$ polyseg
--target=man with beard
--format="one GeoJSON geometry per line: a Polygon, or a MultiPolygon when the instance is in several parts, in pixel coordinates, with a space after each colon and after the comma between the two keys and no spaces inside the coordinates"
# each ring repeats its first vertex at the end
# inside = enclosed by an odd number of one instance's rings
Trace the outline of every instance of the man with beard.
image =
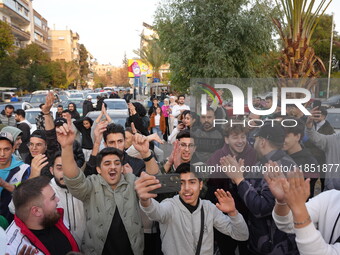
{"type": "Polygon", "coordinates": [[[215,112],[212,108],[208,107],[205,115],[201,115],[200,118],[201,127],[196,129],[192,132],[196,139],[196,151],[195,153],[201,162],[206,162],[212,154],[214,152],[219,149],[223,146],[223,137],[220,129],[214,126],[215,112]]]}
{"type": "Polygon", "coordinates": [[[244,165],[244,159],[237,161],[236,158],[229,155],[221,158],[220,162],[222,166],[232,169],[231,171],[226,171],[227,176],[237,185],[237,190],[239,195],[249,210],[248,219],[248,225],[250,234],[248,244],[249,254],[278,255],[292,254],[291,255],[299,254],[297,248],[294,235],[284,233],[277,228],[272,217],[272,211],[276,203],[275,198],[271,192],[266,181],[263,177],[263,173],[267,172],[266,164],[271,161],[276,161],[279,169],[284,169],[284,171],[293,171],[296,165],[292,158],[287,155],[282,149],[285,139],[285,133],[284,129],[280,124],[267,122],[257,131],[254,147],[260,161],[254,166],[248,167],[244,165]],[[243,176],[245,171],[248,172],[246,177],[243,176]]]}
{"type": "Polygon", "coordinates": [[[69,102],[68,109],[70,112],[72,119],[78,120],[80,117],[80,116],[79,112],[78,112],[75,104],[71,102],[70,104],[69,102]]]}
{"type": "Polygon", "coordinates": [[[184,95],[180,95],[178,98],[178,104],[173,106],[171,115],[175,118],[174,120],[173,127],[175,128],[178,124],[178,119],[177,119],[180,114],[181,114],[186,110],[190,110],[190,108],[189,106],[184,104],[185,102],[185,97],[184,95]]]}
{"type": "Polygon", "coordinates": [[[16,122],[15,117],[13,113],[14,113],[14,109],[13,105],[9,105],[11,104],[7,105],[6,105],[4,110],[0,113],[0,123],[1,123],[7,126],[11,126],[15,127],[16,126],[16,122]]]}
{"type": "Polygon", "coordinates": [[[79,251],[77,243],[63,222],[63,209],[57,208],[59,200],[49,183],[50,181],[47,177],[39,176],[28,180],[19,185],[13,192],[13,201],[16,213],[14,220],[8,228],[6,232],[8,243],[7,241],[6,252],[9,254],[17,254],[25,246],[31,246],[35,248],[35,254],[41,255],[46,254],[56,255],[65,254],[71,251],[79,251]]]}
{"type": "MultiPolygon", "coordinates": [[[[207,165],[215,168],[220,165],[220,159],[227,155],[235,156],[237,160],[241,159],[245,159],[245,165],[248,166],[255,165],[256,161],[256,151],[247,143],[247,128],[242,125],[229,125],[225,127],[224,134],[224,139],[225,143],[223,147],[212,155],[207,162],[207,165]]],[[[234,199],[236,208],[243,216],[246,220],[247,218],[248,210],[238,194],[236,185],[228,177],[227,179],[223,172],[215,172],[210,175],[211,178],[207,181],[208,190],[206,198],[214,203],[218,202],[214,193],[218,189],[222,189],[230,192],[234,199]]],[[[219,248],[221,254],[235,254],[235,250],[238,246],[240,254],[249,254],[247,247],[247,242],[236,241],[229,236],[222,233],[215,229],[215,240],[217,241],[219,248]]]]}
{"type": "Polygon", "coordinates": [[[63,176],[63,167],[61,155],[61,151],[57,151],[51,160],[50,171],[53,177],[50,183],[60,201],[58,206],[64,209],[64,221],[69,223],[69,229],[73,236],[77,242],[78,246],[80,247],[84,232],[85,232],[85,223],[86,223],[84,210],[82,202],[73,196],[68,190],[65,184],[63,176]]]}

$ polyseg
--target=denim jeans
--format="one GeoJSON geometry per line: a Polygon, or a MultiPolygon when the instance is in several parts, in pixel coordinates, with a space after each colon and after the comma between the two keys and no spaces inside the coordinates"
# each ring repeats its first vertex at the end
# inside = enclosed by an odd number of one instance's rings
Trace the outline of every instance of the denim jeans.
{"type": "MultiPolygon", "coordinates": [[[[157,133],[161,140],[162,138],[163,140],[163,135],[161,129],[160,131],[160,126],[156,126],[152,128],[152,132],[155,133],[157,133]]],[[[160,147],[160,144],[158,142],[154,141],[155,146],[160,147]]]]}

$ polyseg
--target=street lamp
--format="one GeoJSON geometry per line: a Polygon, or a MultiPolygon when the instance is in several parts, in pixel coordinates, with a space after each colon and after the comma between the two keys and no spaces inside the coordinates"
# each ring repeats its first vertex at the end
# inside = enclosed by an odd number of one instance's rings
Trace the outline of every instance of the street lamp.
{"type": "Polygon", "coordinates": [[[331,36],[330,51],[329,64],[328,77],[327,94],[327,98],[329,98],[330,83],[330,79],[332,64],[332,55],[333,41],[334,25],[334,13],[332,13],[332,25],[331,36]]]}

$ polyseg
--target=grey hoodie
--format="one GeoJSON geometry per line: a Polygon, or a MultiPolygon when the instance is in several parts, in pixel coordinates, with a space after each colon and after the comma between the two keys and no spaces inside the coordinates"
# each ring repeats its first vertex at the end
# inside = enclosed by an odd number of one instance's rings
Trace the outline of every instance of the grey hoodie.
{"type": "Polygon", "coordinates": [[[214,228],[225,234],[231,236],[234,240],[246,241],[249,236],[248,228],[246,223],[240,213],[233,217],[225,215],[213,204],[209,201],[200,199],[198,208],[191,214],[187,208],[182,203],[178,196],[165,200],[160,203],[153,199],[149,207],[142,207],[140,203],[142,211],[144,211],[150,220],[157,221],[160,223],[161,236],[162,242],[162,250],[165,255],[175,254],[178,255],[191,255],[195,254],[200,233],[201,225],[201,209],[203,204],[204,212],[204,231],[200,255],[209,255],[213,254],[214,236],[214,228]]]}
{"type": "Polygon", "coordinates": [[[310,129],[306,128],[306,133],[311,141],[319,148],[325,152],[326,158],[326,165],[320,166],[320,171],[324,171],[326,180],[325,181],[325,189],[328,190],[335,189],[340,190],[340,133],[331,135],[324,135],[319,133],[313,129],[314,128],[310,129]]]}

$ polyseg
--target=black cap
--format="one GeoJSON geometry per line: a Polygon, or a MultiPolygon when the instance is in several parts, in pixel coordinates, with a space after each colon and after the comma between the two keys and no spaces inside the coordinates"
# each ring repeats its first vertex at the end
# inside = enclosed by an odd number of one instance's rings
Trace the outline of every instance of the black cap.
{"type": "Polygon", "coordinates": [[[271,121],[269,122],[265,122],[263,126],[258,129],[254,136],[256,137],[257,136],[261,137],[278,144],[283,144],[285,139],[285,131],[283,127],[277,123],[271,121]]]}
{"type": "Polygon", "coordinates": [[[35,130],[31,135],[31,137],[36,137],[44,140],[45,141],[47,140],[46,133],[44,130],[35,130]]]}

